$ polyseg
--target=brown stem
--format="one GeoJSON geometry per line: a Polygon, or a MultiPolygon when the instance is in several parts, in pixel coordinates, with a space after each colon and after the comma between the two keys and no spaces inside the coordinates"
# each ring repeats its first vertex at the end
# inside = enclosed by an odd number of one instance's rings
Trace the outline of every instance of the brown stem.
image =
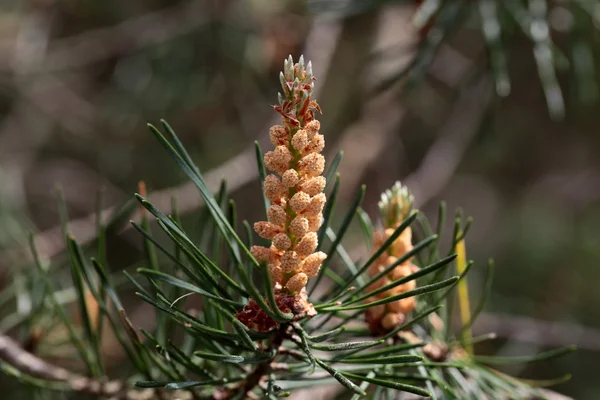
{"type": "Polygon", "coordinates": [[[162,399],[178,399],[185,398],[181,391],[165,391],[161,389],[130,389],[124,381],[116,380],[104,381],[87,377],[49,363],[24,349],[15,341],[6,335],[0,334],[0,360],[11,366],[21,374],[38,380],[43,384],[52,387],[52,383],[62,383],[64,387],[56,390],[64,390],[82,394],[117,400],[138,400],[143,398],[162,399]]]}
{"type": "MultiPolygon", "coordinates": [[[[249,375],[235,387],[229,389],[225,389],[221,391],[217,391],[213,397],[214,400],[225,400],[233,398],[241,393],[244,393],[244,399],[252,399],[251,391],[259,385],[261,381],[271,370],[272,361],[269,360],[257,365],[250,375],[249,375]]],[[[270,351],[277,349],[279,355],[279,349],[283,341],[287,336],[286,330],[287,332],[288,324],[282,325],[269,345],[266,351],[270,351]]]]}
{"type": "Polygon", "coordinates": [[[48,381],[65,383],[72,391],[82,393],[122,399],[128,399],[125,386],[121,381],[113,381],[103,382],[80,375],[76,374],[58,366],[52,365],[23,349],[16,341],[5,335],[0,334],[0,360],[4,361],[22,373],[35,378],[48,381]]]}

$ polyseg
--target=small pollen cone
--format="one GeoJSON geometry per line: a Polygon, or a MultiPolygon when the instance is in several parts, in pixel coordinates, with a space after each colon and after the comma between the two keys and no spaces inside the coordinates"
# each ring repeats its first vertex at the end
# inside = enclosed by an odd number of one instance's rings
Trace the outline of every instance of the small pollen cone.
{"type": "MultiPolygon", "coordinates": [[[[373,236],[373,244],[375,249],[379,249],[383,243],[393,235],[395,231],[409,215],[413,205],[413,197],[406,187],[397,182],[393,187],[382,194],[379,204],[380,213],[383,224],[383,229],[376,231],[373,236]]],[[[416,300],[413,296],[369,308],[365,314],[365,319],[373,335],[389,332],[406,321],[406,316],[416,308],[416,300]]],[[[367,272],[372,277],[379,274],[391,265],[395,264],[397,260],[413,249],[411,228],[407,227],[390,246],[387,251],[370,266],[367,272]]],[[[368,290],[373,291],[406,277],[418,270],[411,258],[398,265],[369,286],[368,290]]],[[[397,285],[391,288],[365,300],[365,304],[407,292],[416,288],[416,281],[411,281],[397,285]]]]}

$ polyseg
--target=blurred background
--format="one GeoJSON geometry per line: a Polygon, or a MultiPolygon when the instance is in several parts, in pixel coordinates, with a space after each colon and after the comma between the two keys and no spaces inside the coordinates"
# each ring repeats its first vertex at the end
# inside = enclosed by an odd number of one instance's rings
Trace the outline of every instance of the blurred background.
{"type": "MultiPolygon", "coordinates": [[[[496,262],[496,274],[488,307],[474,327],[475,333],[496,332],[499,338],[479,350],[504,355],[528,354],[554,346],[576,343],[580,351],[555,361],[506,370],[523,378],[551,378],[571,372],[574,378],[555,389],[576,399],[600,399],[596,367],[600,357],[600,161],[600,119],[598,95],[600,4],[597,0],[245,0],[127,0],[1,0],[0,11],[0,285],[7,286],[8,271],[17,271],[26,260],[21,247],[31,230],[44,257],[59,257],[65,246],[60,234],[55,187],[61,185],[68,205],[71,230],[81,242],[93,239],[98,186],[103,188],[101,208],[109,210],[130,198],[142,179],[158,208],[168,209],[172,197],[176,197],[188,225],[197,222],[199,195],[151,136],[145,124],[164,118],[173,126],[214,189],[225,177],[243,216],[251,222],[261,217],[262,203],[255,165],[253,141],[268,147],[268,128],[279,120],[272,109],[279,87],[278,74],[287,55],[311,59],[317,80],[316,95],[324,113],[320,119],[330,158],[343,148],[341,203],[337,206],[339,216],[362,182],[368,184],[364,209],[375,219],[379,194],[399,179],[414,192],[417,205],[435,223],[439,201],[446,200],[451,211],[459,207],[474,220],[467,242],[468,255],[476,264],[469,283],[475,300],[481,295],[486,262],[491,256],[496,262]]],[[[108,262],[115,271],[139,261],[140,237],[128,230],[111,232],[108,242],[108,262]]],[[[16,314],[1,330],[18,333],[19,315],[28,315],[28,304],[17,302],[16,314]]],[[[365,255],[364,246],[353,246],[355,259],[365,255]]],[[[0,309],[2,316],[16,311],[14,307],[0,309]]]]}

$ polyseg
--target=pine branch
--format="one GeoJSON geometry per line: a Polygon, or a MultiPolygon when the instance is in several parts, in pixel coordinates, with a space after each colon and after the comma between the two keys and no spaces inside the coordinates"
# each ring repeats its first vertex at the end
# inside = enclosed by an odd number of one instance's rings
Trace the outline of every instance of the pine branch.
{"type": "Polygon", "coordinates": [[[87,377],[70,371],[64,368],[49,363],[24,349],[14,340],[4,334],[0,334],[0,371],[3,361],[19,373],[14,376],[30,382],[32,378],[44,388],[51,388],[53,383],[60,383],[65,384],[60,389],[84,395],[89,395],[109,398],[113,400],[125,400],[158,399],[164,400],[175,399],[188,399],[190,394],[182,391],[168,391],[157,389],[131,389],[125,382],[118,380],[112,380],[104,381],[87,377]]]}
{"type": "MultiPolygon", "coordinates": [[[[432,319],[444,304],[452,304],[454,284],[464,278],[471,264],[463,260],[465,268],[457,275],[442,268],[454,260],[454,254],[440,259],[437,243],[445,213],[441,211],[436,235],[425,217],[418,218],[412,193],[399,182],[380,196],[378,230],[368,221],[365,235],[374,248],[370,258],[358,267],[353,260],[342,260],[349,269],[342,275],[333,272],[336,296],[313,298],[314,308],[304,290],[308,279],[317,276],[328,255],[318,250],[324,232],[329,230],[339,186],[338,160],[325,172],[324,139],[315,116],[321,109],[312,97],[312,66],[301,58],[295,65],[290,55],[280,76],[283,93],[274,109],[282,115],[282,124],[271,128],[270,140],[275,149],[264,154],[257,149],[258,170],[270,170],[272,175],[261,174],[268,220],[255,223],[256,234],[272,242],[270,248],[254,244],[250,225],[245,221],[246,235],[239,236],[235,202],[231,200],[225,184],[216,196],[174,131],[164,120],[162,130],[149,126],[156,139],[191,180],[206,204],[201,226],[213,235],[197,244],[186,232],[175,205],[170,217],[141,195],[135,196],[174,244],[174,253],[153,238],[147,220],[135,228],[175,264],[156,264],[156,253],[146,251],[151,268],[138,268],[137,272],[148,279],[148,289],[128,275],[140,298],[154,307],[158,317],[168,317],[186,331],[182,346],[172,340],[176,332],[159,318],[156,332],[142,331],[148,342],[144,341],[127,317],[122,320],[135,348],[129,358],[146,380],[135,383],[138,388],[148,389],[151,396],[166,400],[181,390],[190,390],[186,395],[221,400],[270,398],[290,395],[289,390],[314,385],[312,374],[317,366],[358,398],[368,395],[370,385],[376,386],[373,398],[383,398],[400,391],[428,397],[440,390],[440,397],[461,398],[462,393],[473,393],[476,398],[494,398],[503,391],[509,398],[537,398],[540,393],[534,386],[563,383],[570,375],[542,381],[520,380],[486,367],[495,363],[527,363],[546,360],[573,351],[572,347],[521,357],[467,357],[464,340],[459,343],[448,328],[452,312],[443,313],[436,324],[432,319]],[[204,297],[202,313],[192,313],[180,300],[186,297],[182,290],[204,297]],[[390,340],[404,330],[416,337],[407,343],[390,340]],[[413,229],[426,238],[414,246],[413,229]],[[287,352],[280,351],[284,340],[296,345],[287,352]],[[440,343],[440,356],[433,356],[430,348],[440,343]],[[342,321],[335,327],[326,324],[335,316],[342,321]],[[355,340],[365,334],[376,340],[355,340]],[[294,356],[300,362],[286,361],[287,356],[294,356]],[[335,182],[326,196],[328,183],[335,182]],[[402,369],[415,367],[414,373],[402,369]],[[431,323],[422,323],[428,315],[431,323]],[[360,281],[368,275],[370,282],[360,281]]],[[[102,382],[103,373],[91,368],[94,379],[54,366],[27,351],[7,336],[0,336],[0,371],[40,388],[68,391],[126,400],[134,400],[139,392],[127,390],[126,385],[136,374],[119,381],[102,382]]],[[[86,325],[82,339],[68,323],[70,338],[90,366],[85,346],[97,343],[83,299],[87,287],[116,333],[120,332],[98,290],[104,290],[124,318],[125,312],[105,267],[92,258],[92,270],[81,248],[64,226],[71,262],[72,279],[86,325]],[[91,272],[97,273],[103,285],[97,289],[91,272]]],[[[340,243],[364,193],[360,193],[332,240],[332,249],[344,250],[340,243]]],[[[451,248],[467,233],[470,220],[463,226],[462,214],[457,212],[451,248]]],[[[56,296],[33,246],[33,254],[51,300],[56,296]]],[[[69,321],[60,307],[63,324],[69,321]]],[[[68,219],[64,210],[61,215],[64,225],[68,219]]],[[[102,357],[97,349],[94,361],[102,357]]]]}
{"type": "Polygon", "coordinates": [[[50,381],[61,382],[65,383],[74,392],[85,394],[111,397],[115,397],[126,400],[133,399],[127,395],[127,391],[123,382],[117,380],[104,382],[77,374],[55,365],[49,363],[23,349],[18,343],[6,335],[0,334],[0,359],[24,374],[32,377],[50,381]]]}
{"type": "MultiPolygon", "coordinates": [[[[251,398],[252,396],[251,392],[255,389],[270,372],[274,364],[271,359],[256,366],[255,368],[246,378],[233,388],[225,389],[216,392],[212,399],[217,400],[224,400],[236,398],[251,398]]],[[[283,341],[287,336],[286,332],[287,326],[283,326],[275,336],[266,350],[264,351],[269,352],[275,349],[279,349],[283,341]]],[[[279,365],[280,368],[283,365],[279,365]]]]}

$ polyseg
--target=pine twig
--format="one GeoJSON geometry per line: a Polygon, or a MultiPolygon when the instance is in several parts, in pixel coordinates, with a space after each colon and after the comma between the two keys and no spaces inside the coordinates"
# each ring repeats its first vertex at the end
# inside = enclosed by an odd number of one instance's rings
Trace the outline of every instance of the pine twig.
{"type": "Polygon", "coordinates": [[[101,396],[112,397],[129,400],[126,394],[125,385],[120,381],[111,381],[103,382],[74,373],[65,369],[49,363],[23,349],[18,343],[6,335],[0,334],[0,360],[4,361],[21,372],[32,377],[50,381],[66,383],[72,391],[82,393],[101,396]]]}
{"type": "Polygon", "coordinates": [[[0,334],[0,362],[4,362],[21,373],[30,377],[51,383],[63,383],[71,392],[101,397],[113,400],[134,400],[159,398],[168,399],[182,399],[187,397],[183,396],[181,390],[168,393],[163,392],[159,393],[156,389],[130,389],[123,381],[117,380],[102,381],[84,376],[52,364],[23,349],[17,342],[4,334],[0,334]]]}
{"type": "MultiPolygon", "coordinates": [[[[243,393],[243,399],[249,398],[252,399],[253,397],[251,392],[258,386],[259,386],[264,377],[268,375],[273,365],[272,359],[258,364],[254,370],[242,381],[234,387],[217,391],[213,397],[214,400],[224,400],[236,398],[243,393]]],[[[287,326],[283,326],[275,336],[268,347],[265,351],[271,351],[275,349],[279,349],[284,340],[287,336],[287,326]]]]}

